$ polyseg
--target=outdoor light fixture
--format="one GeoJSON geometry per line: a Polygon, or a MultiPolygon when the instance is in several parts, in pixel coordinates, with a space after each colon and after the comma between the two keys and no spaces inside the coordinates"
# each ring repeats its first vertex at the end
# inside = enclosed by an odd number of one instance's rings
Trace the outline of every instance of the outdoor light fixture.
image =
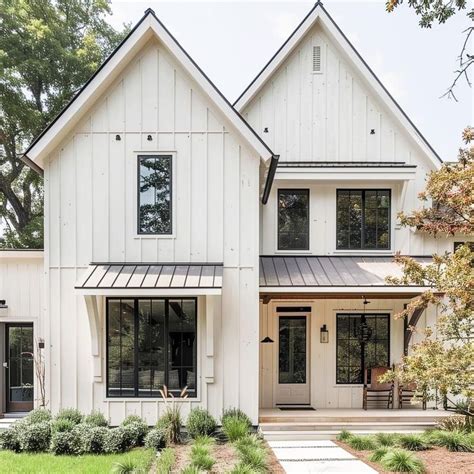
{"type": "Polygon", "coordinates": [[[329,341],[329,335],[326,324],[322,324],[324,325],[320,328],[320,343],[328,343],[329,341]]]}
{"type": "Polygon", "coordinates": [[[148,141],[152,141],[152,135],[148,135],[147,138],[148,141]]]}
{"type": "Polygon", "coordinates": [[[38,344],[39,349],[44,349],[45,345],[44,339],[39,339],[38,344]]]}
{"type": "Polygon", "coordinates": [[[115,137],[116,142],[117,141],[121,141],[121,137],[118,133],[115,137]]]}
{"type": "Polygon", "coordinates": [[[2,299],[4,300],[0,300],[0,309],[7,309],[8,307],[7,303],[6,305],[6,300],[2,299]]]}
{"type": "MultiPolygon", "coordinates": [[[[264,344],[270,344],[275,342],[267,335],[266,337],[263,338],[260,342],[264,344]]],[[[268,335],[268,321],[269,323],[268,313],[267,315],[267,333],[268,335]]]]}

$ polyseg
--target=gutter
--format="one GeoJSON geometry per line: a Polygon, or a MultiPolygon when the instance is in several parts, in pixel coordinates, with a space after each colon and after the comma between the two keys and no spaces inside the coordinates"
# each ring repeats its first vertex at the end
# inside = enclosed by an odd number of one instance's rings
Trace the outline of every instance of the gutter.
{"type": "Polygon", "coordinates": [[[28,166],[36,172],[41,176],[43,177],[44,173],[43,169],[39,166],[25,154],[23,154],[20,158],[20,159],[24,164],[28,166]]]}
{"type": "Polygon", "coordinates": [[[271,161],[268,172],[261,201],[264,206],[267,203],[271,189],[274,179],[278,163],[280,156],[278,155],[272,155],[271,161]]]}

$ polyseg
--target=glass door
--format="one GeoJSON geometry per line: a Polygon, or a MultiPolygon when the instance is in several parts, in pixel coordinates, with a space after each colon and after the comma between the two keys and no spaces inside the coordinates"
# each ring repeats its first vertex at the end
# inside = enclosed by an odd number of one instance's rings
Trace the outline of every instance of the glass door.
{"type": "Polygon", "coordinates": [[[309,404],[310,400],[309,380],[308,337],[309,332],[308,323],[308,317],[305,315],[286,315],[284,316],[278,316],[278,327],[277,368],[277,379],[276,404],[289,404],[294,405],[305,404],[309,404]]]}
{"type": "Polygon", "coordinates": [[[33,324],[6,324],[6,361],[4,365],[6,369],[6,390],[7,412],[29,411],[33,409],[34,384],[33,341],[33,324]]]}

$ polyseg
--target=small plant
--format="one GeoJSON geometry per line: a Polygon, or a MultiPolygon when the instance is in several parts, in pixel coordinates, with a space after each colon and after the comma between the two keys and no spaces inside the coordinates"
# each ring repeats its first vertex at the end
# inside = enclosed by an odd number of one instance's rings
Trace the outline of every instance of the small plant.
{"type": "Polygon", "coordinates": [[[384,433],[378,432],[380,433],[376,433],[375,437],[378,444],[383,447],[388,447],[396,445],[398,441],[399,437],[396,433],[384,433]]]}
{"type": "Polygon", "coordinates": [[[167,445],[168,444],[176,444],[180,442],[181,436],[181,427],[182,423],[181,418],[180,409],[177,405],[172,405],[167,407],[164,413],[157,422],[156,427],[164,432],[167,445]]]}
{"type": "Polygon", "coordinates": [[[112,465],[111,473],[116,474],[141,474],[145,472],[138,464],[138,462],[130,458],[126,458],[124,461],[116,462],[112,465]]]}
{"type": "Polygon", "coordinates": [[[99,454],[104,453],[105,449],[105,441],[108,435],[108,428],[101,426],[94,426],[86,424],[81,425],[77,425],[75,430],[80,434],[81,444],[81,451],[84,453],[99,454]]]}
{"type": "Polygon", "coordinates": [[[474,452],[474,448],[472,444],[469,436],[462,432],[458,431],[435,431],[430,434],[430,439],[435,445],[445,447],[448,451],[455,452],[474,452]]]}
{"type": "Polygon", "coordinates": [[[127,444],[131,447],[142,446],[146,435],[148,431],[148,425],[141,418],[129,417],[122,422],[121,426],[124,431],[126,435],[127,440],[127,444]]]}
{"type": "Polygon", "coordinates": [[[245,420],[238,417],[229,416],[223,419],[222,431],[228,439],[229,441],[233,442],[238,440],[243,437],[247,436],[249,428],[248,424],[245,420]]]}
{"type": "Polygon", "coordinates": [[[170,473],[173,466],[175,462],[175,456],[174,451],[170,448],[165,448],[161,453],[156,463],[156,474],[166,474],[170,473]]]}
{"type": "Polygon", "coordinates": [[[76,426],[78,425],[69,419],[61,418],[62,419],[57,419],[52,422],[51,424],[51,428],[53,433],[57,432],[61,432],[70,431],[76,426]]]}
{"type": "Polygon", "coordinates": [[[64,419],[69,420],[76,424],[78,424],[82,422],[83,416],[79,410],[72,408],[65,408],[60,410],[58,414],[56,415],[55,420],[64,419]]]}
{"type": "Polygon", "coordinates": [[[454,415],[442,419],[438,424],[438,428],[445,431],[458,431],[471,432],[473,429],[473,423],[470,419],[471,417],[460,415],[454,415]]]}
{"type": "Polygon", "coordinates": [[[426,441],[426,438],[419,434],[403,434],[405,435],[400,435],[398,443],[399,443],[401,447],[411,451],[419,451],[426,450],[430,447],[426,441]]]}
{"type": "Polygon", "coordinates": [[[213,443],[212,439],[208,437],[199,437],[193,444],[191,450],[191,455],[190,457],[191,461],[190,468],[196,468],[199,470],[210,471],[214,465],[215,461],[211,455],[211,451],[210,450],[213,443]]]}
{"type": "Polygon", "coordinates": [[[51,427],[49,422],[40,422],[42,423],[28,424],[24,424],[18,425],[17,429],[19,445],[19,449],[22,451],[33,452],[43,452],[48,450],[51,437],[51,427]]]}
{"type": "Polygon", "coordinates": [[[32,424],[51,421],[52,417],[51,412],[48,410],[44,408],[37,408],[33,410],[23,419],[27,423],[32,424]]]}
{"type": "Polygon", "coordinates": [[[246,446],[252,446],[256,448],[262,447],[262,440],[257,435],[253,434],[254,435],[248,435],[241,438],[234,443],[235,446],[238,451],[243,447],[246,446]]]}
{"type": "Polygon", "coordinates": [[[165,435],[162,429],[154,428],[149,431],[144,440],[144,444],[146,448],[154,449],[154,450],[158,451],[164,448],[166,444],[165,435]]]}
{"type": "Polygon", "coordinates": [[[92,411],[90,414],[84,417],[83,423],[93,426],[98,427],[108,427],[109,425],[108,421],[102,413],[98,411],[92,411]]]}
{"type": "Polygon", "coordinates": [[[202,472],[199,468],[194,466],[190,465],[181,470],[181,473],[179,474],[201,474],[202,472]]]}
{"type": "Polygon", "coordinates": [[[240,462],[232,469],[231,474],[255,474],[255,471],[249,466],[240,462]]]}
{"type": "Polygon", "coordinates": [[[265,450],[262,446],[257,446],[250,444],[241,444],[239,448],[238,447],[239,458],[242,464],[251,468],[255,472],[265,472],[267,469],[267,454],[265,450]]]}
{"type": "Polygon", "coordinates": [[[347,441],[352,435],[353,434],[349,431],[345,429],[343,429],[337,436],[337,440],[344,442],[348,442],[347,441]]]}
{"type": "Polygon", "coordinates": [[[107,430],[107,434],[104,441],[104,452],[110,454],[120,453],[125,451],[128,447],[127,442],[127,436],[125,432],[121,427],[118,427],[107,430]]]}
{"type": "Polygon", "coordinates": [[[51,439],[51,443],[50,450],[53,454],[58,455],[79,455],[82,451],[82,441],[79,434],[75,429],[70,431],[58,431],[54,432],[51,439]]]}
{"type": "Polygon", "coordinates": [[[17,452],[21,451],[20,450],[20,445],[18,437],[18,430],[15,429],[15,426],[10,427],[10,428],[0,432],[0,449],[9,450],[17,452]]]}
{"type": "Polygon", "coordinates": [[[390,448],[386,446],[381,446],[377,448],[370,454],[368,459],[372,462],[376,462],[377,463],[381,462],[382,458],[389,452],[390,448]]]}
{"type": "Polygon", "coordinates": [[[207,410],[200,408],[195,408],[191,410],[188,416],[186,426],[188,433],[191,438],[195,438],[199,436],[205,436],[213,434],[216,429],[217,425],[216,421],[210,414],[207,410]]]}
{"type": "Polygon", "coordinates": [[[346,441],[349,446],[358,451],[374,450],[376,448],[376,444],[373,438],[369,436],[365,436],[353,435],[346,441]]]}
{"type": "Polygon", "coordinates": [[[410,452],[400,449],[394,449],[388,451],[385,456],[382,457],[381,462],[382,467],[387,471],[402,472],[410,472],[420,474],[426,470],[422,461],[410,452]]]}
{"type": "Polygon", "coordinates": [[[241,410],[237,408],[229,408],[225,410],[224,410],[223,414],[221,418],[221,424],[224,425],[226,419],[230,417],[231,418],[237,418],[245,422],[249,429],[252,425],[252,423],[249,417],[241,410]]]}

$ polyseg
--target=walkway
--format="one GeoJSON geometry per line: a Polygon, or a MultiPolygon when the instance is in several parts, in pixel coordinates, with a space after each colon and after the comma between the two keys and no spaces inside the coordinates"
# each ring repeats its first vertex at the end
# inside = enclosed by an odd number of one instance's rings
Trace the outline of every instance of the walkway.
{"type": "Polygon", "coordinates": [[[268,443],[274,452],[280,463],[287,473],[337,473],[344,474],[355,473],[368,474],[377,472],[369,466],[361,461],[351,454],[335,444],[334,442],[329,440],[301,441],[280,441],[269,441],[268,443]]]}

